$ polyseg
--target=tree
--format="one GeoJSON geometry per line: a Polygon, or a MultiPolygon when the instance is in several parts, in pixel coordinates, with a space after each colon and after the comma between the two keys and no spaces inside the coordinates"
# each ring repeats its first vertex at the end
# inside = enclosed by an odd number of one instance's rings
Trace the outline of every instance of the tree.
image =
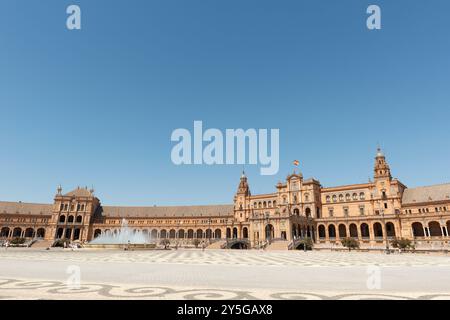
{"type": "Polygon", "coordinates": [[[311,238],[307,237],[298,242],[297,248],[299,248],[305,250],[312,250],[313,242],[311,238]]]}
{"type": "Polygon", "coordinates": [[[164,246],[164,249],[168,249],[168,248],[170,245],[170,240],[168,239],[162,239],[160,242],[160,244],[164,246]]]}
{"type": "Polygon", "coordinates": [[[395,248],[402,249],[400,250],[411,249],[415,249],[414,244],[408,239],[402,238],[398,239],[396,238],[391,241],[391,245],[395,248]]]}
{"type": "Polygon", "coordinates": [[[25,243],[26,239],[21,237],[17,237],[13,238],[10,242],[11,245],[20,245],[25,243]]]}
{"type": "Polygon", "coordinates": [[[359,248],[359,244],[358,240],[355,239],[350,237],[347,237],[343,239],[342,238],[341,242],[343,246],[349,249],[350,252],[351,250],[352,249],[357,249],[359,248]]]}

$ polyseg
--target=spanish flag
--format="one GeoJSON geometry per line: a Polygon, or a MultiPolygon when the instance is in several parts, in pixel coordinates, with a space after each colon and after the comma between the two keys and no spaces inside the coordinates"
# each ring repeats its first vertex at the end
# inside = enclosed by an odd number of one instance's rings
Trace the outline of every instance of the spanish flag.
{"type": "Polygon", "coordinates": [[[299,161],[298,160],[294,160],[293,163],[294,166],[299,166],[299,161]]]}

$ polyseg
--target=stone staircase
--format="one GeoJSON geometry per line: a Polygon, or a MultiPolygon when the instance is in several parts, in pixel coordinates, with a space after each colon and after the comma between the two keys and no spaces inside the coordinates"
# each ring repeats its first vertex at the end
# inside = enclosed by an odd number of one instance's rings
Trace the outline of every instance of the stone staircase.
{"type": "Polygon", "coordinates": [[[54,241],[52,240],[38,240],[32,244],[31,247],[34,248],[47,248],[51,247],[54,241]]]}
{"type": "Polygon", "coordinates": [[[208,246],[207,245],[206,249],[221,249],[222,247],[226,242],[225,240],[218,240],[220,241],[216,241],[212,243],[208,246]]]}
{"type": "Polygon", "coordinates": [[[277,240],[279,241],[274,241],[269,245],[266,248],[266,250],[288,250],[289,241],[285,240],[277,240]]]}

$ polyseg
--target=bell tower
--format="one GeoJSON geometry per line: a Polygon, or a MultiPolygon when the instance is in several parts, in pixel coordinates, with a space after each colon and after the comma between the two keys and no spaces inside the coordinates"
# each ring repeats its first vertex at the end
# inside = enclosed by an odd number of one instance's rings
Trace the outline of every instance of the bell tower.
{"type": "Polygon", "coordinates": [[[244,170],[240,178],[240,182],[238,186],[237,192],[234,198],[234,212],[235,218],[238,222],[242,222],[246,221],[249,217],[250,207],[250,199],[251,193],[247,179],[244,170]]]}
{"type": "Polygon", "coordinates": [[[374,175],[374,179],[377,180],[382,180],[387,179],[390,181],[392,178],[389,165],[387,164],[384,153],[383,153],[379,147],[377,149],[377,153],[375,158],[374,175]]]}

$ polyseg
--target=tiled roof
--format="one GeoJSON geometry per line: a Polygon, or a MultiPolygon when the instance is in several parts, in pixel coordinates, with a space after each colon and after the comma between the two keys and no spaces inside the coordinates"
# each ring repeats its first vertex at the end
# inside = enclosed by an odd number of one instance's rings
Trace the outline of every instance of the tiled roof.
{"type": "Polygon", "coordinates": [[[197,217],[206,216],[204,217],[213,216],[229,216],[233,214],[233,205],[204,205],[202,206],[176,206],[132,207],[110,206],[102,206],[102,215],[109,217],[124,217],[128,216],[133,217],[186,217],[192,216],[197,217]]]}
{"type": "Polygon", "coordinates": [[[428,186],[413,188],[409,188],[405,189],[402,199],[402,204],[406,205],[410,204],[440,201],[450,201],[450,183],[446,183],[448,184],[443,184],[428,186]]]}
{"type": "Polygon", "coordinates": [[[0,201],[0,214],[6,214],[4,213],[13,214],[29,214],[38,215],[43,214],[50,215],[52,212],[52,204],[39,204],[33,203],[11,202],[4,202],[0,201]]]}
{"type": "Polygon", "coordinates": [[[69,196],[84,197],[91,197],[92,195],[92,193],[87,188],[82,188],[78,187],[78,188],[69,192],[63,195],[65,196],[69,196]]]}

